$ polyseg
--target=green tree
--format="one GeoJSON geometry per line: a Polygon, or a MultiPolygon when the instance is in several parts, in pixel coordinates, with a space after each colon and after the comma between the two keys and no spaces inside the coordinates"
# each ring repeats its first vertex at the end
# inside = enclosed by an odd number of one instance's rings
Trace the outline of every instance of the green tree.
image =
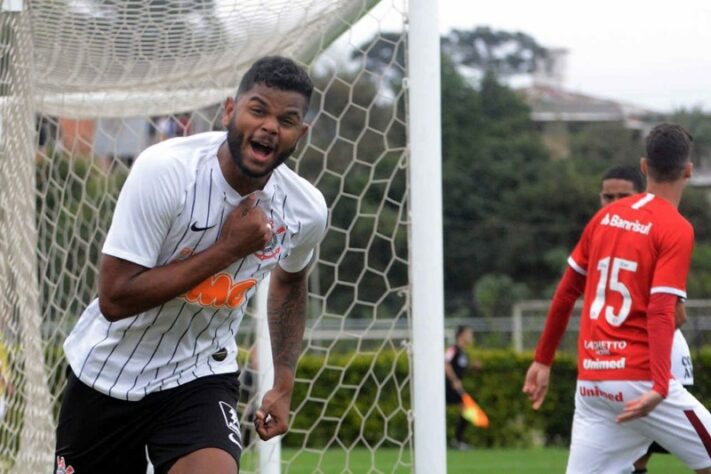
{"type": "Polygon", "coordinates": [[[675,112],[671,118],[671,122],[680,124],[688,130],[693,137],[692,159],[697,167],[708,167],[707,161],[711,159],[711,114],[705,112],[699,108],[693,108],[691,109],[681,109],[675,112]]]}
{"type": "Polygon", "coordinates": [[[640,131],[627,128],[620,122],[609,122],[611,123],[586,124],[572,133],[570,140],[570,154],[569,159],[573,161],[580,173],[592,175],[598,178],[610,166],[624,164],[638,166],[640,157],[644,154],[643,138],[640,131]]]}
{"type": "Polygon", "coordinates": [[[530,292],[524,283],[516,283],[509,275],[501,274],[487,274],[480,278],[474,286],[474,298],[480,311],[487,317],[504,316],[510,316],[513,304],[529,297],[530,292]]]}
{"type": "MultiPolygon", "coordinates": [[[[442,108],[444,256],[445,300],[448,314],[469,314],[477,310],[491,313],[472,291],[474,284],[490,283],[491,275],[526,289],[530,297],[549,297],[565,267],[566,257],[576,243],[585,224],[599,207],[598,195],[601,175],[608,166],[620,164],[636,165],[644,152],[642,131],[627,129],[623,123],[589,124],[576,127],[571,133],[569,157],[552,161],[530,119],[530,110],[513,90],[499,82],[499,76],[529,71],[533,62],[508,61],[504,55],[506,41],[519,41],[520,47],[511,49],[528,58],[545,57],[545,53],[532,38],[478,29],[468,33],[457,32],[443,39],[442,76],[442,108]],[[477,85],[473,85],[460,72],[462,64],[488,71],[477,85]],[[485,51],[478,58],[470,48],[485,51]],[[489,42],[485,49],[478,41],[489,42]]],[[[364,45],[353,57],[366,59],[368,71],[391,74],[402,55],[402,38],[394,33],[364,45]]],[[[711,212],[706,192],[688,188],[680,210],[695,226],[698,244],[711,243],[711,212]]],[[[697,145],[711,144],[710,121],[699,111],[689,111],[674,118],[691,130],[697,145]]],[[[704,252],[697,252],[689,284],[699,292],[693,297],[706,297],[706,281],[711,281],[711,261],[707,262],[704,252]]],[[[505,307],[512,302],[512,294],[505,292],[487,292],[503,300],[490,303],[505,307]]]]}
{"type": "Polygon", "coordinates": [[[535,70],[540,60],[548,57],[548,50],[540,45],[533,37],[521,32],[511,32],[500,30],[494,30],[488,27],[482,26],[471,30],[453,30],[442,38],[442,50],[449,58],[457,64],[485,72],[492,72],[500,76],[531,73],[535,70]]]}
{"type": "Polygon", "coordinates": [[[308,118],[312,125],[309,132],[308,144],[295,164],[298,172],[316,185],[323,193],[329,207],[331,229],[321,244],[317,269],[320,293],[326,296],[326,312],[358,318],[393,317],[402,312],[404,301],[401,290],[407,283],[407,229],[404,216],[406,192],[405,131],[400,104],[404,97],[401,90],[393,89],[393,98],[385,101],[379,93],[377,75],[358,74],[344,70],[324,70],[314,76],[315,92],[313,100],[322,104],[315,116],[308,118]]]}
{"type": "MultiPolygon", "coordinates": [[[[529,109],[511,89],[500,84],[491,72],[482,80],[480,89],[475,89],[457,72],[452,62],[444,57],[442,73],[442,131],[443,135],[444,225],[445,290],[448,310],[453,311],[460,307],[471,307],[471,289],[474,282],[487,273],[507,274],[520,282],[527,264],[520,259],[521,255],[529,253],[522,241],[530,242],[527,225],[534,224],[527,215],[533,203],[522,200],[521,192],[540,180],[541,171],[548,161],[547,155],[529,120],[529,109]]],[[[530,256],[535,259],[543,256],[530,256]]]]}

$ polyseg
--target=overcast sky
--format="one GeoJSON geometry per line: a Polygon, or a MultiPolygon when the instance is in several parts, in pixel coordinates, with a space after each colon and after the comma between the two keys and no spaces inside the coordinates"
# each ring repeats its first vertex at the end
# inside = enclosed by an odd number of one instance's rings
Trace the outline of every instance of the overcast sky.
{"type": "Polygon", "coordinates": [[[711,0],[599,0],[592,2],[569,0],[439,0],[439,15],[440,31],[444,33],[453,28],[466,29],[484,25],[509,31],[522,31],[532,36],[545,47],[561,47],[569,50],[565,88],[606,98],[629,102],[663,112],[668,112],[683,107],[701,106],[711,112],[711,0]]]}

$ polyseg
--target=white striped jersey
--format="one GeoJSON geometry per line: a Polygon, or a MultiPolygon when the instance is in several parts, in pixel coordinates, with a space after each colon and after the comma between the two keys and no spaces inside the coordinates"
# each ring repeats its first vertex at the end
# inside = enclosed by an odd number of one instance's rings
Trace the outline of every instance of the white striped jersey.
{"type": "MultiPolygon", "coordinates": [[[[327,209],[323,196],[317,189],[283,164],[273,172],[263,190],[255,192],[257,205],[266,213],[273,230],[273,238],[264,249],[237,261],[188,292],[148,311],[111,323],[101,314],[97,298],[85,310],[64,344],[65,354],[73,371],[85,384],[109,396],[136,401],[149,393],[174,387],[206,375],[237,371],[235,336],[249,299],[255,293],[257,284],[277,264],[288,272],[297,272],[307,266],[326,229],[327,209]]],[[[171,139],[148,148],[137,159],[119,196],[112,222],[102,252],[150,268],[185,258],[210,246],[217,240],[224,219],[243,199],[225,180],[216,157],[218,148],[226,139],[225,132],[210,132],[183,138],[171,139]]]]}

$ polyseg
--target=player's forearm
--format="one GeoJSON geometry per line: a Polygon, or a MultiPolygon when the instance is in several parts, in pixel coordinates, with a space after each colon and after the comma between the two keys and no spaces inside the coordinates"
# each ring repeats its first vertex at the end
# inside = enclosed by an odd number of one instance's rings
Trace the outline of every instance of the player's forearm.
{"type": "Polygon", "coordinates": [[[586,278],[569,267],[568,267],[557,288],[547,316],[543,333],[536,348],[535,361],[548,366],[552,364],[556,350],[565,331],[577,299],[582,293],[584,289],[586,278]]]}
{"type": "Polygon", "coordinates": [[[654,391],[665,397],[668,391],[670,376],[670,363],[674,329],[675,331],[674,316],[677,296],[669,294],[653,294],[650,298],[647,314],[647,327],[649,339],[649,357],[654,391]]]}
{"type": "Polygon", "coordinates": [[[165,303],[187,292],[206,279],[228,266],[235,258],[231,256],[220,246],[216,244],[202,252],[191,256],[183,260],[174,261],[163,266],[148,268],[106,255],[102,259],[100,278],[99,301],[101,312],[110,322],[130,317],[165,303]]]}
{"type": "Polygon", "coordinates": [[[268,305],[268,312],[273,362],[275,373],[274,384],[275,388],[281,391],[291,393],[294,381],[296,366],[300,354],[305,326],[307,298],[307,285],[306,270],[292,274],[277,268],[272,274],[269,292],[268,305]]]}
{"type": "Polygon", "coordinates": [[[454,383],[459,380],[458,379],[450,363],[449,362],[445,362],[445,372],[446,376],[450,381],[450,382],[454,383]]]}

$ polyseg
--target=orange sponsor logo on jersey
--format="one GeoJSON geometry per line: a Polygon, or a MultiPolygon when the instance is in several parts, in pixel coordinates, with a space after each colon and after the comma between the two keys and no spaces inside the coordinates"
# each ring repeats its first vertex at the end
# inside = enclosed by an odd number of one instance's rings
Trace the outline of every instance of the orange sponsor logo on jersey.
{"type": "Polygon", "coordinates": [[[202,306],[220,308],[225,307],[233,309],[242,304],[245,300],[247,292],[258,283],[255,279],[249,279],[241,281],[235,283],[231,275],[224,273],[219,273],[208,278],[186,293],[184,298],[189,302],[198,304],[202,306]]]}

